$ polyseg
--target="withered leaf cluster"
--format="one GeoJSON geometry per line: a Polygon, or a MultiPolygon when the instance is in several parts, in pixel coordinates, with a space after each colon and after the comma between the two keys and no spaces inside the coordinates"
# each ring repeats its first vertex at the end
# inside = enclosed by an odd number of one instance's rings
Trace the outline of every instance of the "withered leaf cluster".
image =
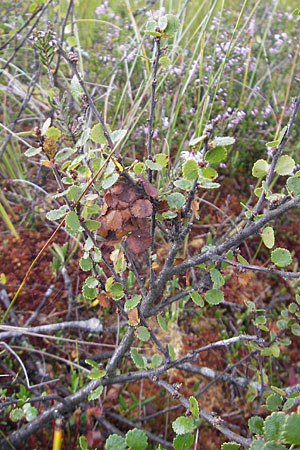
{"type": "Polygon", "coordinates": [[[151,236],[149,230],[149,216],[151,216],[153,209],[151,198],[157,197],[157,190],[151,183],[141,178],[139,179],[144,189],[139,188],[123,177],[122,177],[114,185],[105,191],[104,200],[99,218],[101,226],[98,232],[105,240],[105,245],[112,246],[120,242],[123,237],[127,236],[127,244],[129,249],[135,254],[140,254],[146,251],[150,247],[151,241],[151,236]]]}

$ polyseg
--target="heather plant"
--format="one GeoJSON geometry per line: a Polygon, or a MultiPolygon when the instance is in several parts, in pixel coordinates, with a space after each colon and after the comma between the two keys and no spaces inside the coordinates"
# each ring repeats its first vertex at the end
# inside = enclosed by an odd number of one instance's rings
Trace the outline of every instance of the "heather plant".
{"type": "MultiPolygon", "coordinates": [[[[3,144],[7,159],[3,163],[7,200],[23,194],[17,187],[19,178],[28,201],[37,203],[37,193],[46,195],[40,216],[52,233],[43,242],[11,299],[6,294],[8,271],[2,268],[1,285],[5,301],[1,321],[1,344],[5,350],[4,367],[15,379],[1,389],[3,415],[1,448],[18,447],[53,421],[53,449],[61,448],[63,428],[70,448],[104,448],[108,450],[183,449],[198,448],[207,423],[225,437],[221,449],[290,449],[299,444],[299,384],[281,383],[280,360],[299,334],[299,268],[294,249],[283,246],[280,236],[282,222],[288,213],[296,217],[300,201],[300,174],[296,152],[296,123],[300,100],[295,78],[297,46],[293,55],[283,53],[284,39],[292,39],[299,11],[280,16],[290,20],[285,37],[276,15],[277,1],[266,22],[264,5],[243,1],[237,13],[227,12],[224,3],[211,2],[210,8],[201,7],[185,26],[191,12],[184,1],[175,11],[132,10],[129,2],[124,2],[130,21],[122,28],[107,1],[94,8],[95,18],[77,19],[76,1],[66,2],[65,8],[49,9],[50,23],[42,29],[42,16],[52,3],[30,4],[28,23],[40,20],[28,30],[20,19],[19,31],[7,36],[2,45],[3,51],[25,28],[26,34],[3,62],[2,76],[20,76],[24,101],[19,105],[15,83],[10,94],[15,117],[9,127],[3,124],[10,137],[3,144]],[[50,249],[52,275],[64,281],[67,303],[62,320],[40,325],[37,319],[54,288],[49,286],[43,300],[22,326],[15,310],[28,278],[50,249]],[[223,415],[203,406],[200,398],[218,381],[232,387],[232,402],[243,402],[243,425],[233,426],[223,415]],[[191,347],[182,345],[183,326],[191,317],[196,325],[199,320],[221,320],[214,339],[191,347]],[[220,206],[219,198],[238,171],[252,179],[252,193],[244,192],[237,214],[229,214],[230,194],[220,206]],[[252,295],[240,288],[237,296],[232,286],[249,273],[266,280],[270,295],[252,295]],[[75,351],[63,358],[56,355],[56,347],[38,350],[31,339],[51,339],[61,346],[74,345],[75,351]],[[174,411],[168,433],[155,432],[143,423],[174,411]],[[222,371],[201,365],[201,356],[217,352],[228,362],[222,371]],[[277,76],[288,79],[283,91],[271,77],[277,56],[286,55],[284,70],[277,76]],[[113,335],[112,351],[96,353],[91,348],[108,333],[113,335]],[[27,131],[18,132],[18,118],[38,106],[42,107],[32,120],[27,114],[27,131]],[[160,396],[165,398],[166,408],[147,415],[141,413],[160,396]],[[206,385],[184,386],[184,378],[190,374],[211,379],[206,385]],[[61,364],[58,370],[42,367],[34,352],[61,364]],[[238,151],[238,147],[252,132],[258,154],[246,152],[246,144],[238,151]],[[26,44],[32,56],[22,68],[18,46],[26,44]],[[26,90],[29,68],[33,60],[40,76],[31,78],[33,89],[26,90]],[[256,36],[256,23],[267,23],[261,42],[256,36]],[[127,386],[141,383],[139,399],[132,391],[128,399],[127,386]],[[282,286],[280,300],[272,293],[274,278],[282,286]],[[142,387],[147,381],[157,394],[147,396],[142,387]],[[78,273],[76,292],[71,279],[74,270],[78,273]],[[108,27],[106,40],[96,23],[108,27]],[[269,64],[265,60],[266,48],[272,49],[269,64]],[[84,36],[83,23],[93,24],[84,36]],[[22,142],[16,154],[12,142],[22,142]],[[272,25],[278,37],[267,34],[272,25]],[[63,230],[64,242],[55,242],[63,230]],[[96,45],[93,53],[89,45],[89,39],[96,45]],[[97,84],[107,83],[103,92],[97,84]],[[247,428],[247,408],[251,413],[247,428]],[[122,47],[114,48],[116,42],[122,42],[122,47]]],[[[37,212],[31,209],[31,224],[37,212]]]]}

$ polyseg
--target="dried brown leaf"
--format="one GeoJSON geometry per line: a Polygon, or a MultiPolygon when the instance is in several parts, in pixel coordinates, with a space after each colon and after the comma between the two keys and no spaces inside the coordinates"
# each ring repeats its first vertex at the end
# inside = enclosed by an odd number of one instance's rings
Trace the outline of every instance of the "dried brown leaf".
{"type": "Polygon", "coordinates": [[[134,230],[131,234],[127,239],[127,243],[128,247],[132,253],[136,254],[140,254],[143,253],[150,247],[151,243],[151,236],[149,232],[145,230],[137,229],[139,230],[134,230]]]}
{"type": "Polygon", "coordinates": [[[123,183],[122,183],[117,183],[113,185],[109,190],[109,192],[113,195],[119,195],[122,191],[123,193],[124,185],[123,183]]]}
{"type": "Polygon", "coordinates": [[[140,321],[138,313],[138,311],[137,307],[134,308],[129,310],[128,313],[129,324],[133,326],[137,326],[138,325],[140,321]]]}
{"type": "Polygon", "coordinates": [[[101,307],[106,308],[110,305],[110,302],[108,298],[104,293],[100,293],[97,297],[98,302],[101,307]]]}
{"type": "Polygon", "coordinates": [[[157,190],[154,186],[153,184],[152,184],[148,181],[144,180],[143,183],[144,189],[146,194],[150,197],[156,197],[158,195],[158,191],[157,190]]]}
{"type": "Polygon", "coordinates": [[[112,230],[117,230],[121,228],[122,224],[122,216],[120,212],[116,210],[115,211],[111,211],[104,217],[103,221],[104,221],[107,228],[107,229],[112,230]]]}
{"type": "Polygon", "coordinates": [[[118,195],[118,199],[127,203],[130,203],[136,200],[137,196],[137,193],[135,188],[131,185],[125,185],[123,192],[118,195]]]}
{"type": "Polygon", "coordinates": [[[146,199],[139,199],[131,206],[130,210],[135,217],[140,218],[144,218],[150,216],[153,210],[152,205],[150,201],[146,199]]]}

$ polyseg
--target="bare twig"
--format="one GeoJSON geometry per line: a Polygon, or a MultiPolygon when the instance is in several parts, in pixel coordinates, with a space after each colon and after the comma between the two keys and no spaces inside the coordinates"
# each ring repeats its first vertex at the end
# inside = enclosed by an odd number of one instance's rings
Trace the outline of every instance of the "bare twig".
{"type": "Polygon", "coordinates": [[[4,339],[21,335],[27,333],[25,332],[36,333],[54,332],[56,331],[68,329],[80,329],[87,332],[98,333],[103,332],[103,326],[98,318],[92,318],[91,319],[79,321],[71,321],[33,327],[29,328],[15,327],[3,325],[0,325],[0,330],[10,330],[0,334],[0,339],[4,339]]]}

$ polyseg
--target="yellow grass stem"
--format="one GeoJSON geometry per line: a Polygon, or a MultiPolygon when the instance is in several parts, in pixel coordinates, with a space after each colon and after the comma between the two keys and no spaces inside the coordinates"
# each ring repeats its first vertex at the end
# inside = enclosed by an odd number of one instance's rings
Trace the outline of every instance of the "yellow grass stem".
{"type": "Polygon", "coordinates": [[[53,441],[52,450],[61,450],[63,441],[63,435],[62,424],[62,420],[60,419],[56,419],[55,424],[55,426],[53,436],[53,441]]]}

